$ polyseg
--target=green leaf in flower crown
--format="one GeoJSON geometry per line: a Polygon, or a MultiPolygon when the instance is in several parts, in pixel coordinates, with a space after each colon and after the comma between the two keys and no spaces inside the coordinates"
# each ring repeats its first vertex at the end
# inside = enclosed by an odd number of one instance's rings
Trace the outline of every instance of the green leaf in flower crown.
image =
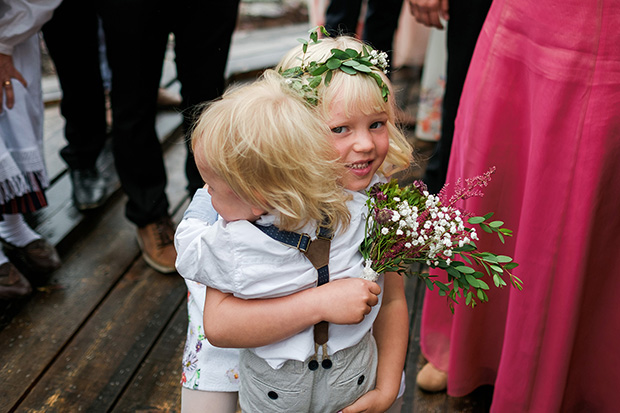
{"type": "Polygon", "coordinates": [[[359,65],[359,63],[353,60],[347,60],[342,62],[342,65],[351,67],[355,67],[359,65]]]}
{"type": "Polygon", "coordinates": [[[485,220],[489,219],[490,217],[494,215],[494,213],[492,212],[490,212],[488,213],[483,216],[485,220]]]}
{"type": "Polygon", "coordinates": [[[357,50],[349,48],[348,47],[345,51],[349,58],[353,58],[357,57],[359,53],[358,52],[357,50]]]}
{"type": "Polygon", "coordinates": [[[285,70],[281,73],[283,77],[292,77],[296,75],[301,69],[298,67],[293,67],[295,68],[290,68],[286,70],[285,70]]]}
{"type": "Polygon", "coordinates": [[[315,88],[318,87],[322,80],[322,78],[319,74],[319,76],[315,76],[310,79],[308,84],[311,88],[315,88]]]}
{"type": "Polygon", "coordinates": [[[493,221],[488,224],[491,228],[497,228],[501,227],[504,223],[503,221],[493,221]]]}
{"type": "Polygon", "coordinates": [[[333,57],[326,61],[326,65],[328,68],[328,69],[332,70],[336,69],[340,67],[342,63],[341,60],[333,57]]]}
{"type": "Polygon", "coordinates": [[[338,49],[333,49],[331,50],[332,54],[332,57],[338,58],[340,60],[347,60],[351,58],[348,53],[342,50],[338,49]]]}
{"type": "Polygon", "coordinates": [[[473,224],[479,224],[485,221],[485,219],[484,217],[474,216],[475,217],[471,217],[468,219],[468,223],[473,224]]]}
{"type": "Polygon", "coordinates": [[[325,65],[319,65],[314,68],[308,71],[311,76],[317,76],[322,74],[328,70],[330,69],[325,65]]]}
{"type": "Polygon", "coordinates": [[[499,255],[495,257],[498,263],[507,263],[512,262],[513,259],[511,257],[503,255],[499,255]]]}
{"type": "Polygon", "coordinates": [[[331,70],[327,72],[325,76],[325,86],[329,86],[330,83],[333,75],[333,73],[331,70]]]}
{"type": "Polygon", "coordinates": [[[310,34],[310,39],[314,42],[316,43],[318,40],[318,32],[316,30],[312,30],[310,34]]]}
{"type": "Polygon", "coordinates": [[[308,43],[306,39],[300,38],[295,39],[302,44],[306,44],[308,43]]]}
{"type": "Polygon", "coordinates": [[[514,262],[511,262],[507,264],[503,267],[507,270],[511,270],[517,267],[518,267],[519,264],[514,262]]]}
{"type": "Polygon", "coordinates": [[[383,97],[386,102],[389,94],[389,88],[384,84],[383,83],[382,90],[382,97],[383,97]]]}
{"type": "Polygon", "coordinates": [[[355,66],[355,69],[359,71],[359,72],[368,73],[372,72],[372,70],[367,66],[361,64],[357,64],[359,65],[355,66]]]}
{"type": "Polygon", "coordinates": [[[354,69],[351,68],[347,66],[340,66],[339,69],[346,73],[350,75],[356,75],[358,72],[354,69]]]}

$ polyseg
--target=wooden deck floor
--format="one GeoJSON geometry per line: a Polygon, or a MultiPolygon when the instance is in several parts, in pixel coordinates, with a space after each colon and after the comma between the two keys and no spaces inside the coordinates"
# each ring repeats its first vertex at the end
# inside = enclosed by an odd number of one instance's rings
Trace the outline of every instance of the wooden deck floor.
{"type": "MultiPolygon", "coordinates": [[[[180,393],[181,361],[187,322],[185,285],[178,275],[162,275],[149,268],[142,259],[135,237],[135,228],[124,216],[125,197],[120,191],[109,154],[102,159],[100,167],[107,172],[110,187],[115,192],[102,209],[86,214],[79,213],[72,205],[70,181],[57,151],[64,145],[63,121],[55,104],[46,108],[45,131],[46,158],[53,184],[48,193],[50,206],[30,219],[33,225],[58,247],[64,265],[48,278],[32,281],[37,289],[31,297],[20,302],[0,303],[0,412],[180,412],[180,393]]],[[[453,399],[442,393],[429,396],[415,387],[415,375],[422,361],[419,351],[419,320],[424,288],[413,279],[407,281],[407,296],[410,304],[411,324],[411,340],[407,365],[407,388],[403,412],[482,412],[488,410],[489,391],[463,399],[453,399]]],[[[180,115],[173,111],[159,113],[158,130],[165,149],[165,159],[169,180],[167,190],[174,218],[178,221],[188,202],[184,172],[185,149],[179,129],[180,115]]],[[[233,68],[243,66],[234,56],[246,56],[241,42],[232,51],[233,68]]],[[[418,80],[400,78],[404,91],[418,80]]],[[[174,69],[169,69],[166,84],[174,87],[174,69]]],[[[257,68],[245,67],[228,73],[232,76],[257,68]]],[[[291,30],[292,41],[299,36],[291,30]]]]}

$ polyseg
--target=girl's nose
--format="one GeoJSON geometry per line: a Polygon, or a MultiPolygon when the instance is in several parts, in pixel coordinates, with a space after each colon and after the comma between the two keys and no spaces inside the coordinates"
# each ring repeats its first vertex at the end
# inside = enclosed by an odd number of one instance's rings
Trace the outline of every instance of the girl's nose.
{"type": "Polygon", "coordinates": [[[374,141],[372,135],[370,131],[364,130],[366,131],[357,132],[355,135],[354,150],[358,152],[369,152],[373,150],[375,145],[374,146],[374,141]]]}

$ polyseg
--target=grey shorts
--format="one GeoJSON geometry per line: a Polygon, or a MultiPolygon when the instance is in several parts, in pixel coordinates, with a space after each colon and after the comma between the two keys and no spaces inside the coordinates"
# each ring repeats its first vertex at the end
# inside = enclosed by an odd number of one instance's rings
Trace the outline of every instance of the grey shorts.
{"type": "Polygon", "coordinates": [[[239,401],[243,413],[259,413],[274,412],[299,413],[308,412],[327,413],[339,411],[351,404],[361,396],[374,388],[376,379],[377,357],[376,343],[372,334],[368,333],[359,343],[354,346],[337,352],[330,357],[332,367],[327,369],[320,364],[316,370],[311,370],[309,366],[310,358],[304,362],[289,360],[280,369],[274,370],[262,359],[249,350],[242,350],[240,356],[240,378],[239,401]]]}

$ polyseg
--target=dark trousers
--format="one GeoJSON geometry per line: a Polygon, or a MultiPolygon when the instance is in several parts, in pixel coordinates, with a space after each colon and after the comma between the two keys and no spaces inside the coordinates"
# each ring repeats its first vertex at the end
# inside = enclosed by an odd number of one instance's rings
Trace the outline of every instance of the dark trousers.
{"type": "MultiPolygon", "coordinates": [[[[368,0],[366,14],[364,20],[364,29],[362,35],[362,39],[371,44],[374,48],[387,53],[391,63],[392,56],[394,33],[397,27],[403,0],[386,0],[382,1],[374,0],[368,0]]],[[[326,11],[325,27],[333,37],[339,34],[355,34],[361,9],[362,0],[331,0],[326,11]]]]}
{"type": "MultiPolygon", "coordinates": [[[[156,100],[169,33],[174,33],[177,75],[182,85],[184,124],[187,131],[193,121],[191,107],[196,104],[216,98],[224,91],[224,74],[232,33],[236,23],[238,8],[238,0],[217,1],[211,0],[100,0],[100,11],[106,39],[108,61],[112,72],[113,146],[116,168],[123,188],[129,198],[126,210],[126,217],[140,227],[168,214],[169,205],[165,192],[167,182],[161,147],[155,131],[156,100]]],[[[204,185],[189,151],[186,166],[190,194],[204,185]]]]}
{"type": "Polygon", "coordinates": [[[55,11],[53,17],[42,29],[47,49],[56,67],[57,74],[63,94],[60,106],[62,116],[65,118],[65,136],[68,144],[60,152],[63,159],[71,169],[93,168],[106,140],[106,116],[104,90],[100,68],[98,28],[98,20],[96,12],[96,6],[93,2],[81,0],[64,0],[55,11]]]}
{"type": "Polygon", "coordinates": [[[447,30],[447,59],[446,82],[442,110],[442,126],[441,137],[437,144],[433,155],[430,159],[423,179],[431,193],[438,193],[445,184],[455,126],[455,120],[463,87],[469,66],[479,34],[493,0],[472,0],[467,2],[459,1],[449,1],[449,8],[450,18],[447,30]]]}

